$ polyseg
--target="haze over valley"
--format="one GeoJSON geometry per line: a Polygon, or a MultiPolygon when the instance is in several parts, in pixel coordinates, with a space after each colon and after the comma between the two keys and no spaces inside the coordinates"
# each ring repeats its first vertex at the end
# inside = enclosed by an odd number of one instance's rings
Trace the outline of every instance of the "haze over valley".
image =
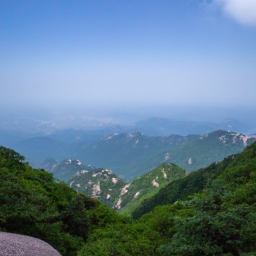
{"type": "MultiPolygon", "coordinates": [[[[38,238],[48,243],[64,256],[122,255],[141,256],[147,255],[158,256],[181,255],[246,256],[256,255],[256,115],[256,46],[256,0],[108,0],[94,1],[88,0],[62,1],[1,0],[0,5],[0,175],[0,244],[4,244],[1,234],[7,232],[38,238]]],[[[26,254],[23,250],[26,246],[21,242],[20,250],[26,254]]],[[[13,250],[6,245],[6,250],[13,250]]]]}

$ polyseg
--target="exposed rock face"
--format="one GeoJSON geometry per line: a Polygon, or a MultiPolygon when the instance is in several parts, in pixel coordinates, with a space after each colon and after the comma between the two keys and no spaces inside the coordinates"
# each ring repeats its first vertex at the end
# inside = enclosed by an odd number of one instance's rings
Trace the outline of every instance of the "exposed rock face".
{"type": "Polygon", "coordinates": [[[122,196],[129,191],[126,189],[129,188],[130,184],[130,183],[126,185],[121,189],[120,197],[121,196],[122,196]]]}
{"type": "Polygon", "coordinates": [[[119,197],[122,188],[124,187],[125,183],[122,179],[115,175],[111,170],[102,168],[98,168],[91,171],[84,170],[80,171],[75,175],[68,181],[69,186],[79,192],[89,197],[96,198],[102,202],[110,207],[114,207],[119,197]]]}
{"type": "Polygon", "coordinates": [[[100,181],[98,181],[98,184],[94,184],[93,187],[92,197],[94,198],[100,195],[101,191],[100,186],[100,181]]]}
{"type": "Polygon", "coordinates": [[[115,185],[118,181],[118,179],[116,178],[112,178],[112,181],[115,185]]]}
{"type": "Polygon", "coordinates": [[[165,179],[167,179],[167,175],[164,170],[164,168],[160,171],[162,172],[165,179]]]}
{"type": "Polygon", "coordinates": [[[228,134],[227,135],[223,135],[219,137],[219,139],[224,145],[227,144],[227,141],[232,139],[232,144],[236,144],[237,143],[242,142],[244,147],[248,146],[247,141],[252,139],[256,137],[254,136],[245,135],[238,133],[234,133],[228,132],[228,134]]]}
{"type": "Polygon", "coordinates": [[[134,195],[134,199],[135,198],[139,195],[141,191],[139,191],[134,195]]]}
{"type": "Polygon", "coordinates": [[[121,205],[122,201],[120,197],[118,200],[118,201],[114,207],[114,209],[115,209],[119,210],[121,207],[121,205]]]}
{"type": "Polygon", "coordinates": [[[47,243],[39,239],[33,237],[21,235],[10,233],[0,232],[0,254],[6,256],[61,256],[61,254],[51,246],[47,243]]]}
{"type": "Polygon", "coordinates": [[[153,187],[159,187],[159,183],[158,183],[154,180],[156,180],[155,178],[152,182],[153,187]]]}

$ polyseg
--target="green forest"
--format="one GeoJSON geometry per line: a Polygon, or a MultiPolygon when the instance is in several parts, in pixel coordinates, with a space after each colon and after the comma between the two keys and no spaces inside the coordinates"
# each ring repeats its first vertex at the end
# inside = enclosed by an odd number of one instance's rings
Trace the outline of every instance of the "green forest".
{"type": "Polygon", "coordinates": [[[207,167],[191,173],[185,177],[171,182],[152,197],[143,201],[129,216],[118,213],[96,200],[87,197],[77,192],[42,169],[33,169],[20,154],[11,149],[0,146],[0,231],[29,235],[44,240],[54,247],[63,255],[76,255],[81,256],[102,255],[133,256],[146,255],[158,256],[177,255],[191,256],[206,255],[224,255],[222,256],[256,255],[256,143],[252,143],[241,153],[225,158],[222,162],[214,163],[207,167]]]}

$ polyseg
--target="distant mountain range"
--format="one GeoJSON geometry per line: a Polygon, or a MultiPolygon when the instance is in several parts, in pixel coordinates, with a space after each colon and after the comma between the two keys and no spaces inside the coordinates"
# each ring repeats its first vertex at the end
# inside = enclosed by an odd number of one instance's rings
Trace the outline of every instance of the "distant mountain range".
{"type": "MultiPolygon", "coordinates": [[[[105,137],[101,140],[83,149],[83,153],[88,157],[98,156],[93,158],[96,163],[98,158],[105,162],[106,166],[113,164],[120,164],[119,171],[131,168],[131,172],[127,174],[121,173],[122,176],[131,177],[131,173],[136,177],[130,181],[125,183],[120,177],[119,173],[105,168],[96,168],[90,165],[83,165],[81,161],[73,158],[65,159],[59,162],[51,158],[45,159],[42,167],[52,173],[59,179],[64,181],[71,187],[87,196],[96,198],[107,205],[126,214],[130,214],[138,208],[141,203],[148,200],[163,188],[171,182],[185,177],[190,171],[199,169],[212,164],[209,168],[204,169],[205,175],[200,171],[194,172],[184,180],[185,184],[197,182],[198,186],[192,185],[200,190],[200,182],[204,182],[215,173],[210,171],[221,163],[222,168],[228,160],[222,160],[229,156],[240,152],[248,145],[252,144],[256,139],[254,136],[247,136],[237,133],[219,130],[203,136],[193,135],[184,137],[176,135],[165,137],[152,137],[146,136],[138,132],[131,134],[115,134],[105,137]],[[155,164],[155,166],[145,173],[146,163],[155,164]],[[164,148],[168,148],[168,150],[158,154],[156,153],[164,148]],[[197,175],[200,175],[200,181],[197,180],[197,175]],[[132,169],[131,164],[135,167],[132,169]]],[[[174,198],[179,196],[172,192],[174,198]]]]}
{"type": "Polygon", "coordinates": [[[156,157],[155,162],[159,161],[168,162],[172,162],[183,168],[189,172],[207,166],[213,162],[217,162],[232,154],[235,154],[240,152],[247,146],[251,144],[256,140],[256,136],[251,136],[245,135],[238,133],[218,130],[194,139],[185,144],[176,147],[156,157]]]}
{"type": "Polygon", "coordinates": [[[115,134],[108,135],[94,142],[71,142],[73,139],[66,139],[70,142],[60,141],[48,136],[29,139],[18,144],[15,149],[18,150],[33,164],[33,159],[38,159],[34,163],[34,167],[46,167],[42,163],[44,159],[50,156],[58,161],[65,158],[71,158],[78,159],[84,164],[110,169],[124,180],[128,181],[153,169],[162,163],[175,163],[184,169],[189,172],[206,166],[213,162],[219,161],[228,155],[240,152],[248,145],[255,141],[255,136],[250,136],[232,132],[218,130],[202,136],[198,135],[179,136],[181,135],[172,135],[167,137],[153,136],[148,136],[139,132],[115,134]]]}
{"type": "Polygon", "coordinates": [[[86,146],[82,147],[74,154],[74,158],[80,159],[83,163],[89,163],[96,166],[107,167],[113,170],[118,175],[126,180],[132,179],[154,168],[164,161],[155,157],[159,155],[159,154],[176,147],[185,144],[191,140],[199,137],[199,135],[191,135],[187,136],[173,135],[166,137],[151,137],[138,132],[133,133],[113,134],[105,137],[99,141],[86,146]]]}
{"type": "Polygon", "coordinates": [[[118,175],[126,180],[130,180],[154,168],[162,163],[175,163],[189,172],[206,166],[213,162],[219,161],[228,156],[242,151],[248,145],[255,141],[255,137],[251,136],[247,136],[237,133],[218,130],[203,136],[195,135],[184,136],[174,135],[167,137],[150,137],[137,132],[130,134],[114,134],[81,149],[73,157],[79,159],[83,162],[98,166],[107,167],[111,169],[118,175]]]}
{"type": "Polygon", "coordinates": [[[111,122],[108,119],[104,120],[96,120],[80,117],[80,118],[69,116],[64,118],[59,117],[54,119],[46,118],[41,119],[5,116],[0,116],[0,144],[9,147],[14,147],[21,141],[34,138],[47,136],[57,140],[60,142],[67,142],[71,143],[80,142],[90,142],[95,141],[109,134],[116,133],[133,133],[134,131],[138,131],[149,136],[169,136],[172,134],[176,134],[185,136],[189,134],[197,134],[202,135],[218,129],[225,130],[230,130],[246,134],[256,133],[256,129],[254,125],[247,125],[234,119],[226,119],[220,122],[202,122],[190,120],[183,120],[173,119],[154,117],[132,123],[128,125],[122,125],[111,122]]]}
{"type": "Polygon", "coordinates": [[[70,118],[57,120],[43,120],[20,118],[16,118],[5,120],[0,120],[0,145],[13,148],[25,156],[31,165],[36,168],[44,167],[44,160],[49,157],[54,159],[59,162],[66,158],[73,159],[79,159],[84,165],[91,165],[103,168],[108,168],[112,170],[123,179],[128,181],[153,169],[162,163],[174,163],[189,171],[195,170],[202,167],[206,166],[212,162],[221,160],[227,155],[240,152],[254,140],[253,136],[249,136],[238,134],[229,131],[250,131],[249,127],[233,119],[227,119],[219,123],[203,122],[198,122],[186,120],[178,120],[163,118],[151,118],[139,121],[132,125],[118,125],[104,121],[70,118]]]}

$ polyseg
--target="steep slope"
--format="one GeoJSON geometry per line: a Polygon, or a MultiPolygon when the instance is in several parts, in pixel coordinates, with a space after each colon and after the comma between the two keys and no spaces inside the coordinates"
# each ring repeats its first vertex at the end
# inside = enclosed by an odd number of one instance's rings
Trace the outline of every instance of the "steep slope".
{"type": "Polygon", "coordinates": [[[156,194],[152,197],[144,200],[141,203],[131,214],[134,219],[139,219],[142,215],[147,213],[153,210],[155,206],[175,203],[178,200],[184,199],[193,194],[200,192],[204,189],[206,185],[209,180],[213,180],[221,174],[230,163],[235,159],[236,155],[233,155],[226,158],[221,162],[217,163],[213,163],[207,167],[188,174],[188,176],[182,179],[176,180],[170,183],[163,188],[156,194]]]}
{"type": "MultiPolygon", "coordinates": [[[[242,153],[238,154],[230,164],[222,170],[221,174],[214,180],[208,183],[202,194],[195,195],[191,200],[182,203],[193,211],[193,217],[185,218],[172,226],[172,230],[176,230],[172,235],[171,239],[165,244],[161,245],[158,251],[159,255],[165,256],[172,255],[189,255],[193,256],[202,255],[232,255],[236,256],[243,255],[255,255],[256,249],[255,239],[256,229],[256,195],[256,188],[255,184],[256,180],[256,142],[245,149],[242,153]]],[[[182,217],[180,216],[175,216],[176,219],[182,217]]]]}
{"type": "Polygon", "coordinates": [[[163,164],[149,172],[133,180],[122,188],[118,201],[114,207],[122,213],[129,215],[144,199],[152,197],[155,194],[162,188],[171,182],[185,177],[185,170],[173,164],[163,164]]]}
{"type": "MultiPolygon", "coordinates": [[[[246,153],[250,149],[255,147],[255,142],[249,147],[244,152],[237,155],[232,155],[226,158],[222,161],[213,163],[207,167],[194,172],[191,172],[186,178],[175,181],[169,184],[164,188],[160,190],[158,194],[151,198],[143,201],[140,206],[131,213],[134,218],[138,218],[144,214],[152,210],[155,206],[160,205],[173,203],[178,200],[183,199],[192,194],[197,193],[203,190],[209,180],[213,180],[223,173],[227,167],[240,164],[241,160],[246,153]]],[[[220,138],[225,138],[233,141],[233,134],[227,133],[231,136],[222,137],[220,138]]],[[[243,141],[245,141],[244,136],[240,135],[243,141]]],[[[230,176],[230,181],[232,178],[230,176]]]]}
{"type": "Polygon", "coordinates": [[[130,220],[119,215],[114,211],[105,206],[98,201],[84,196],[78,193],[63,183],[56,183],[52,174],[40,169],[34,169],[24,162],[24,157],[12,150],[4,147],[0,147],[0,231],[15,233],[31,236],[41,239],[47,242],[55,248],[63,255],[76,255],[78,250],[84,245],[92,231],[100,226],[104,228],[108,224],[117,222],[121,223],[130,222],[130,220]]]}
{"type": "Polygon", "coordinates": [[[196,170],[200,168],[205,167],[214,162],[220,161],[229,155],[238,153],[242,151],[246,146],[251,144],[256,140],[256,136],[249,136],[238,133],[219,130],[215,131],[190,141],[183,145],[174,148],[156,157],[155,161],[161,161],[168,162],[172,162],[185,169],[190,172],[196,170]]]}
{"type": "Polygon", "coordinates": [[[113,207],[117,200],[120,193],[121,189],[125,184],[119,177],[114,174],[111,170],[99,168],[100,169],[95,169],[91,171],[86,170],[82,170],[76,173],[68,182],[69,186],[79,192],[89,197],[93,198],[97,198],[97,199],[110,207],[113,207]]]}
{"type": "Polygon", "coordinates": [[[177,181],[173,181],[170,185],[184,181],[173,190],[166,191],[158,198],[163,200],[169,196],[174,198],[166,200],[167,204],[155,207],[154,210],[144,215],[132,225],[119,225],[113,224],[106,227],[97,229],[90,237],[88,242],[78,255],[134,255],[170,256],[168,255],[185,256],[212,255],[216,256],[223,255],[229,256],[250,255],[255,255],[256,249],[255,239],[256,229],[256,196],[256,177],[256,142],[245,149],[242,153],[228,157],[220,163],[214,163],[206,168],[190,174],[185,178],[177,181]],[[172,204],[167,203],[172,201],[176,203],[172,204]],[[184,199],[177,202],[177,199],[184,199]],[[173,197],[171,192],[175,192],[173,197]]]}

